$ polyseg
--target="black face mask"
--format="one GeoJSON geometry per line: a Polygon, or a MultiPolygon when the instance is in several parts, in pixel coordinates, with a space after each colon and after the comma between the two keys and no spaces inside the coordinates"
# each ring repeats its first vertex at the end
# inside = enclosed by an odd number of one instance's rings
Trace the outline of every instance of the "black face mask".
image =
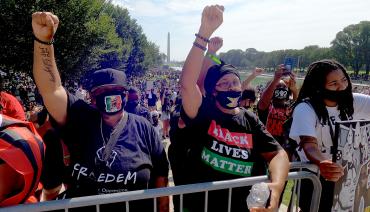
{"type": "Polygon", "coordinates": [[[290,96],[289,90],[285,88],[277,88],[276,90],[275,88],[273,95],[273,99],[280,100],[288,100],[289,98],[289,94],[290,96]]]}
{"type": "Polygon", "coordinates": [[[227,109],[233,109],[239,106],[239,100],[241,96],[242,91],[217,91],[216,99],[220,104],[223,107],[227,109]]]}
{"type": "Polygon", "coordinates": [[[139,104],[139,101],[137,100],[128,100],[126,104],[126,107],[132,109],[136,108],[139,104]]]}
{"type": "Polygon", "coordinates": [[[123,91],[109,91],[96,96],[96,105],[99,110],[100,111],[108,115],[114,115],[122,111],[125,105],[125,95],[121,92],[123,91]]]}
{"type": "Polygon", "coordinates": [[[337,102],[341,99],[345,99],[346,93],[347,95],[347,90],[335,91],[326,89],[325,88],[322,92],[323,97],[326,99],[337,102]]]}

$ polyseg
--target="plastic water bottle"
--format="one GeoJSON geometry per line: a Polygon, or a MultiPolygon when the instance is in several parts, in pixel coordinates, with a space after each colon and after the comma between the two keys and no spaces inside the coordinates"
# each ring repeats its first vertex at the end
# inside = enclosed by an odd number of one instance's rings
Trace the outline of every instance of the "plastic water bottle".
{"type": "Polygon", "coordinates": [[[246,200],[247,202],[248,209],[250,209],[254,207],[265,208],[266,206],[267,201],[269,198],[270,194],[270,190],[267,184],[263,182],[262,183],[254,184],[251,189],[249,194],[246,200]]]}

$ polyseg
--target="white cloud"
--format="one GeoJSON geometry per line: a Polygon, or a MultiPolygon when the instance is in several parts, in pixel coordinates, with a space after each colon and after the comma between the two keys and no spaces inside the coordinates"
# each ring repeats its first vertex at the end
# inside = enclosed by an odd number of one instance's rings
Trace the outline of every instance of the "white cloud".
{"type": "Polygon", "coordinates": [[[243,49],[253,47],[262,50],[269,51],[278,49],[299,48],[309,45],[329,46],[331,41],[335,38],[335,34],[350,24],[355,24],[364,19],[369,19],[367,8],[370,6],[370,2],[365,0],[359,0],[353,1],[345,0],[327,1],[315,0],[305,1],[301,0],[297,1],[287,0],[275,0],[273,1],[256,2],[241,7],[229,14],[225,13],[225,21],[219,33],[223,34],[225,38],[225,49],[239,48],[243,49]]]}
{"type": "MultiPolygon", "coordinates": [[[[363,20],[370,20],[370,14],[368,10],[370,6],[370,0],[253,0],[224,0],[220,2],[225,6],[224,23],[215,34],[224,38],[224,46],[221,51],[226,51],[230,49],[238,49],[255,48],[261,51],[270,51],[278,49],[287,49],[292,48],[299,49],[309,45],[330,46],[330,42],[335,38],[336,33],[351,24],[356,24],[363,20]]],[[[161,51],[166,52],[167,32],[171,32],[171,55],[175,59],[184,60],[194,38],[194,34],[199,28],[201,11],[205,5],[216,4],[217,1],[209,0],[114,0],[114,3],[122,5],[129,9],[131,16],[138,20],[139,24],[143,26],[144,31],[150,40],[160,45],[161,51]]]]}
{"type": "Polygon", "coordinates": [[[244,0],[224,0],[219,2],[212,0],[152,0],[113,0],[113,3],[128,8],[132,12],[136,13],[136,15],[144,17],[155,17],[172,15],[187,14],[193,12],[199,12],[207,5],[217,4],[221,4],[225,6],[232,5],[236,4],[244,0]]]}

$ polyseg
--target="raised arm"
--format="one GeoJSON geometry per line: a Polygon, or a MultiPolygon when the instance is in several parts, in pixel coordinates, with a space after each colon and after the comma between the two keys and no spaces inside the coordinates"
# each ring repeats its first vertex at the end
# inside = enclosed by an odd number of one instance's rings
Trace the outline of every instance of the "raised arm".
{"type": "Polygon", "coordinates": [[[262,74],[264,71],[264,69],[256,67],[250,75],[243,81],[242,85],[242,89],[243,91],[248,88],[251,82],[252,81],[258,76],[262,74]]]}
{"type": "Polygon", "coordinates": [[[295,74],[292,73],[290,76],[289,80],[287,84],[290,91],[292,92],[294,102],[296,100],[297,100],[299,92],[298,93],[298,89],[296,85],[296,78],[295,74]]]}
{"type": "MultiPolygon", "coordinates": [[[[204,82],[205,77],[209,68],[216,63],[209,57],[206,57],[203,61],[202,67],[197,83],[203,95],[205,95],[204,82]]],[[[209,43],[208,46],[208,50],[206,55],[216,55],[217,51],[223,46],[223,42],[222,38],[218,37],[215,37],[211,38],[209,43]]]]}
{"type": "MultiPolygon", "coordinates": [[[[186,113],[190,118],[195,118],[198,112],[200,106],[202,102],[202,94],[197,82],[200,75],[201,70],[204,58],[204,53],[207,42],[197,36],[195,41],[188,55],[184,64],[183,69],[181,76],[181,93],[183,100],[183,106],[186,113]]],[[[205,7],[202,14],[201,25],[198,34],[204,38],[208,40],[215,30],[222,24],[223,20],[223,6],[216,5],[205,7]]]]}
{"type": "Polygon", "coordinates": [[[272,80],[262,94],[259,102],[258,103],[258,109],[262,110],[262,111],[267,109],[269,107],[271,100],[273,96],[273,93],[279,83],[284,71],[284,65],[279,65],[278,69],[275,72],[273,80],[272,80]]]}
{"type": "Polygon", "coordinates": [[[43,99],[45,105],[52,117],[61,125],[65,124],[67,113],[67,94],[63,86],[62,87],[60,76],[58,72],[55,60],[53,43],[52,45],[46,44],[51,41],[57,29],[59,22],[58,17],[48,12],[37,12],[32,15],[32,26],[34,35],[40,41],[34,40],[34,52],[33,73],[36,85],[43,99]]]}

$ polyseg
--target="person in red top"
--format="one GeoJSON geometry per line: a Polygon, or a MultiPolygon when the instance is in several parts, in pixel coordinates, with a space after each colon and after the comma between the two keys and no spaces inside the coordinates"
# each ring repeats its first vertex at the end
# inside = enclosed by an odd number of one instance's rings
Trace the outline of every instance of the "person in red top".
{"type": "Polygon", "coordinates": [[[1,184],[0,189],[0,207],[9,206],[25,203],[38,202],[33,193],[38,187],[42,169],[42,163],[44,156],[45,148],[41,138],[37,133],[35,128],[32,123],[18,120],[4,115],[0,115],[0,128],[2,129],[0,135],[0,180],[1,184]]]}
{"type": "Polygon", "coordinates": [[[0,108],[1,112],[0,113],[19,120],[26,121],[25,111],[19,101],[13,96],[3,91],[1,91],[0,94],[0,108]]]}

